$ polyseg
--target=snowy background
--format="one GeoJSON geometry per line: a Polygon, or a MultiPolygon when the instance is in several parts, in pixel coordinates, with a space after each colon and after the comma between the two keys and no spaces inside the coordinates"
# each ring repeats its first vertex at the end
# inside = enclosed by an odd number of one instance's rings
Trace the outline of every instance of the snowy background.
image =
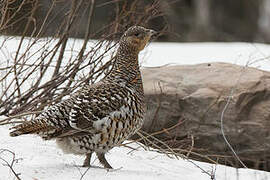
{"type": "MultiPolygon", "coordinates": [[[[163,154],[151,151],[146,151],[140,147],[136,152],[124,147],[117,147],[110,151],[107,155],[108,160],[115,169],[109,172],[101,167],[97,159],[93,156],[92,163],[97,167],[89,169],[81,167],[84,157],[63,154],[56,146],[55,141],[43,141],[39,137],[31,136],[24,136],[13,138],[9,137],[9,133],[8,126],[0,126],[0,149],[7,149],[15,153],[17,161],[13,167],[16,173],[20,173],[21,180],[28,180],[75,179],[90,179],[94,180],[103,179],[115,179],[119,180],[129,178],[130,180],[134,179],[147,180],[153,179],[158,180],[168,179],[187,180],[211,180],[211,177],[206,173],[203,170],[210,174],[213,172],[216,180],[265,180],[270,179],[270,173],[248,169],[236,169],[230,167],[180,159],[170,158],[163,154]]],[[[226,62],[246,66],[255,67],[260,69],[269,71],[270,63],[269,59],[270,49],[269,45],[262,44],[240,43],[151,43],[140,55],[141,65],[147,67],[153,67],[166,65],[183,64],[193,64],[211,62],[226,62]]],[[[18,38],[13,38],[1,45],[0,54],[0,67],[6,63],[6,59],[12,59],[17,48],[19,40],[18,38]]],[[[0,151],[0,180],[11,180],[16,179],[11,171],[5,164],[4,160],[12,162],[12,154],[0,151]]],[[[82,42],[78,40],[71,40],[69,45],[77,44],[73,47],[81,47],[82,42]]],[[[137,148],[138,144],[132,144],[133,147],[137,148]]],[[[0,37],[0,44],[4,39],[0,37]]],[[[37,53],[33,58],[39,57],[37,53]]],[[[38,45],[42,45],[41,41],[38,45]]]]}

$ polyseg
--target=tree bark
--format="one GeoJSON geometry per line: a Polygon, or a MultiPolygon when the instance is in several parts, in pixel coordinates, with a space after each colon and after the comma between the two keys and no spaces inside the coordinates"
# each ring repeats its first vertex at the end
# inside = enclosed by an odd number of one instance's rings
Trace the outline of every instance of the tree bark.
{"type": "Polygon", "coordinates": [[[197,0],[194,2],[195,10],[195,23],[196,27],[200,29],[207,30],[209,28],[210,24],[210,0],[197,0]]]}
{"type": "Polygon", "coordinates": [[[260,12],[258,22],[258,30],[261,35],[263,40],[265,41],[269,41],[270,39],[270,0],[262,0],[262,2],[260,6],[260,12]]]}

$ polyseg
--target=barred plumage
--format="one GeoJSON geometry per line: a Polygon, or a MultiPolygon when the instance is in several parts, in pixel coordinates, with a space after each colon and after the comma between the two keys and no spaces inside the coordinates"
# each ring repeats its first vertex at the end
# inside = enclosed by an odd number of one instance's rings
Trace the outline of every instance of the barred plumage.
{"type": "Polygon", "coordinates": [[[143,117],[145,110],[145,106],[143,88],[141,77],[138,64],[138,55],[148,42],[155,31],[138,26],[133,26],[127,30],[121,38],[119,43],[119,47],[117,51],[115,64],[109,75],[97,83],[90,85],[85,85],[68,99],[49,107],[34,120],[13,127],[14,131],[9,134],[12,136],[16,136],[24,134],[37,134],[46,140],[55,139],[58,145],[64,152],[69,153],[87,155],[83,166],[90,166],[90,159],[93,152],[97,153],[98,158],[105,168],[112,168],[105,158],[104,154],[113,147],[119,145],[131,135],[135,133],[143,124],[143,117]]]}

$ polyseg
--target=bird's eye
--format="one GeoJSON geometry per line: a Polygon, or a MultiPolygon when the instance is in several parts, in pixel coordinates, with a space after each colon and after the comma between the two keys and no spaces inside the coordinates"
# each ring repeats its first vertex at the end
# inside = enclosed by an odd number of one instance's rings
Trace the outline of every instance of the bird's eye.
{"type": "Polygon", "coordinates": [[[138,37],[139,35],[139,33],[135,33],[134,36],[138,37]]]}

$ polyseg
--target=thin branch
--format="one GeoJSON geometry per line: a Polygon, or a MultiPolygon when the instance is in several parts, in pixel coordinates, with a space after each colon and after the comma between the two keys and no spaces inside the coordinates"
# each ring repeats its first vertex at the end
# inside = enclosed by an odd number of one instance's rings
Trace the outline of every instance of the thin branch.
{"type": "Polygon", "coordinates": [[[63,34],[62,35],[62,43],[59,56],[57,61],[56,68],[55,67],[54,72],[52,77],[53,77],[57,76],[60,68],[60,66],[62,63],[63,57],[65,50],[67,42],[72,25],[74,22],[76,16],[75,15],[78,11],[83,1],[81,0],[80,0],[78,4],[77,0],[73,0],[72,2],[71,9],[70,13],[67,19],[68,22],[67,23],[66,28],[63,34]]]}
{"type": "Polygon", "coordinates": [[[16,173],[13,167],[14,163],[17,163],[19,159],[16,159],[15,157],[15,153],[7,149],[0,149],[0,155],[5,152],[7,152],[11,154],[12,154],[12,159],[11,163],[4,159],[5,158],[0,157],[0,161],[1,159],[5,164],[2,165],[5,166],[9,167],[9,168],[14,175],[17,179],[17,180],[21,180],[20,176],[19,178],[20,173],[16,173]]]}
{"type": "MultiPolygon", "coordinates": [[[[233,97],[234,92],[236,87],[233,87],[230,92],[230,95],[229,95],[225,105],[222,111],[220,118],[220,126],[222,135],[225,142],[233,153],[234,155],[244,168],[248,168],[242,161],[233,148],[229,142],[225,135],[224,128],[224,115],[233,97]]],[[[238,84],[241,77],[244,71],[245,67],[242,70],[240,75],[238,79],[237,80],[236,85],[238,84]]]]}
{"type": "MultiPolygon", "coordinates": [[[[83,54],[85,50],[86,46],[90,36],[90,30],[92,23],[92,19],[94,11],[95,1],[96,0],[91,0],[91,5],[88,17],[88,24],[84,39],[84,42],[82,47],[79,53],[78,58],[78,63],[73,67],[76,69],[78,69],[83,60],[83,54]]],[[[69,87],[74,80],[76,73],[76,71],[73,71],[71,74],[70,80],[67,86],[69,87]]]]}
{"type": "Polygon", "coordinates": [[[28,112],[20,114],[19,114],[12,116],[9,117],[4,119],[0,120],[0,124],[1,126],[3,122],[4,123],[16,118],[20,118],[24,116],[30,115],[37,114],[41,113],[41,111],[35,111],[33,112],[28,112]]]}

